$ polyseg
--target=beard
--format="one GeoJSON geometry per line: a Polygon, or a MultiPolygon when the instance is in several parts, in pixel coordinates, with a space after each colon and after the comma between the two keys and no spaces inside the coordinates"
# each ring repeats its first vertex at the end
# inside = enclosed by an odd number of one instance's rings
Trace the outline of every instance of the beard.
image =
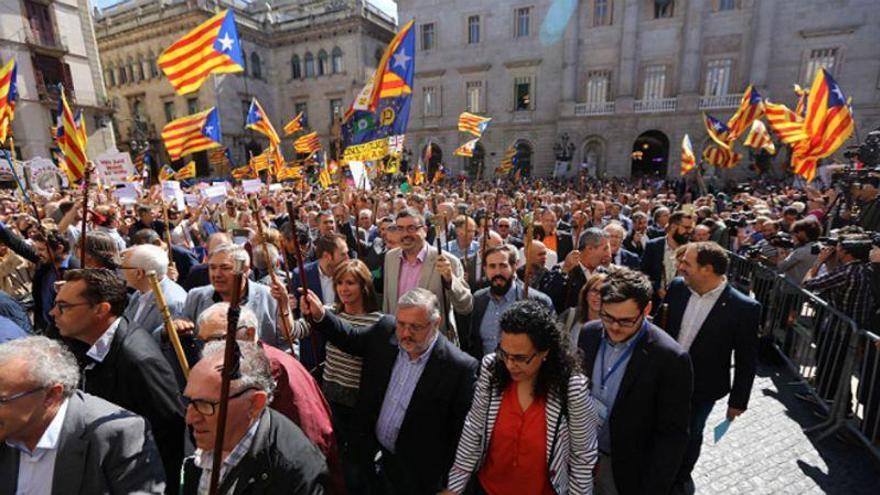
{"type": "Polygon", "coordinates": [[[513,278],[507,278],[502,275],[496,275],[491,279],[491,283],[489,287],[491,294],[499,297],[504,296],[508,292],[511,287],[513,283],[513,278]]]}
{"type": "Polygon", "coordinates": [[[676,243],[680,245],[687,244],[690,240],[691,239],[690,235],[686,234],[675,233],[674,235],[673,233],[673,239],[676,243]]]}

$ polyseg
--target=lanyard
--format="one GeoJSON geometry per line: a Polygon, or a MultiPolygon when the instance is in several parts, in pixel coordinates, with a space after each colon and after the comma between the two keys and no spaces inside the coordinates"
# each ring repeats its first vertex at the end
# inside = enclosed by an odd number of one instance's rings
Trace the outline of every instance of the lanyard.
{"type": "Polygon", "coordinates": [[[601,376],[600,387],[604,393],[609,378],[614,374],[633,351],[638,344],[640,340],[646,332],[647,321],[643,321],[640,330],[633,341],[623,353],[617,359],[610,369],[606,373],[605,362],[606,336],[604,332],[602,334],[599,351],[600,355],[601,376]]]}

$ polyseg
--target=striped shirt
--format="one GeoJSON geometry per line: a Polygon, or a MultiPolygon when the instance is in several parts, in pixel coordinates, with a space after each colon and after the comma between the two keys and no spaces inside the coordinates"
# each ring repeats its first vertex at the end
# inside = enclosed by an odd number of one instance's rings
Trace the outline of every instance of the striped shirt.
{"type": "MultiPolygon", "coordinates": [[[[223,481],[228,473],[237,466],[249,451],[254,439],[261,420],[261,418],[252,424],[243,437],[239,441],[231,452],[222,462],[218,483],[222,485],[223,481]]],[[[213,466],[213,451],[204,451],[200,449],[196,449],[194,456],[194,464],[202,470],[199,482],[198,495],[207,495],[209,491],[211,474],[213,466]]],[[[229,488],[228,493],[234,492],[235,482],[229,488]]]]}
{"type": "MultiPolygon", "coordinates": [[[[328,341],[326,347],[326,357],[322,389],[328,401],[351,407],[355,406],[361,376],[362,358],[346,353],[328,341]]],[[[342,320],[358,330],[370,327],[381,319],[383,312],[374,312],[357,316],[344,313],[336,315],[342,320]]]]}
{"type": "Polygon", "coordinates": [[[807,281],[802,285],[805,290],[819,292],[821,297],[827,300],[832,307],[853,318],[860,328],[866,328],[870,322],[875,304],[871,287],[871,266],[867,263],[855,261],[836,267],[833,271],[807,281]]]}

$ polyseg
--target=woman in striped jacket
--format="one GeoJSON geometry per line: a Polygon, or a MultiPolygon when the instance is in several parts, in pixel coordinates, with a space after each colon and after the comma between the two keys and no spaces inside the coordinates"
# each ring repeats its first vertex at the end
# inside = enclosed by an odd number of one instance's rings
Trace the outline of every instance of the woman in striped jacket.
{"type": "Polygon", "coordinates": [[[499,321],[500,337],[498,351],[483,358],[472,406],[466,418],[453,466],[450,471],[447,493],[506,494],[590,494],[593,490],[592,472],[597,459],[596,418],[589,392],[588,380],[579,370],[576,358],[571,354],[567,336],[562,335],[551,312],[535,301],[521,301],[514,304],[503,313],[499,321]]]}

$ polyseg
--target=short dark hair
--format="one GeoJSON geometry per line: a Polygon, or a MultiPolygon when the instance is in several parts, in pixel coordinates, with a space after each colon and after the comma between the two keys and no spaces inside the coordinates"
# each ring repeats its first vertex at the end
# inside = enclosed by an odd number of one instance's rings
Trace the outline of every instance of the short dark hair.
{"type": "Polygon", "coordinates": [[[160,236],[155,230],[151,229],[141,229],[134,233],[131,237],[131,245],[155,244],[161,240],[160,236]]]}
{"type": "Polygon", "coordinates": [[[808,241],[814,241],[818,239],[821,234],[822,228],[818,221],[813,217],[809,217],[797,221],[792,224],[791,229],[791,233],[803,232],[806,234],[808,241]]]}
{"type": "Polygon", "coordinates": [[[644,310],[650,302],[653,295],[653,288],[650,280],[646,275],[641,272],[624,267],[613,267],[608,270],[608,276],[600,289],[601,300],[603,304],[610,303],[621,303],[631,299],[635,300],[640,310],[644,310]]]}
{"type": "Polygon", "coordinates": [[[503,244],[488,248],[485,252],[483,256],[483,263],[484,267],[489,256],[494,254],[499,253],[507,254],[508,258],[508,262],[515,270],[516,266],[518,257],[515,249],[512,249],[510,245],[503,244]]]}
{"type": "Polygon", "coordinates": [[[342,240],[344,244],[347,240],[342,234],[335,234],[324,235],[320,236],[315,242],[315,253],[317,258],[322,257],[324,253],[331,253],[331,256],[337,249],[337,240],[342,240]]]}
{"type": "Polygon", "coordinates": [[[280,231],[284,239],[289,240],[294,240],[294,237],[300,245],[309,244],[311,240],[308,227],[298,221],[293,222],[287,220],[281,227],[280,231]],[[295,229],[295,238],[294,235],[294,227],[295,229]]]}
{"type": "Polygon", "coordinates": [[[129,303],[125,281],[113,271],[105,268],[89,269],[68,269],[64,275],[64,281],[71,282],[81,280],[85,282],[86,287],[81,294],[92,306],[105,302],[110,303],[110,311],[113,316],[121,316],[129,303]]]}
{"type": "Polygon", "coordinates": [[[139,205],[137,208],[137,215],[141,215],[145,213],[152,212],[153,210],[153,206],[149,205],[139,205]]]}
{"type": "Polygon", "coordinates": [[[681,223],[685,219],[693,219],[693,215],[681,210],[679,210],[674,212],[670,215],[669,222],[670,225],[677,225],[681,223]]]}
{"type": "Polygon", "coordinates": [[[46,244],[47,246],[52,252],[59,247],[62,247],[64,253],[69,253],[70,245],[67,237],[56,230],[49,230],[44,233],[39,233],[34,236],[34,240],[46,244]]]}
{"type": "Polygon", "coordinates": [[[425,223],[424,217],[418,210],[408,207],[403,209],[397,213],[396,219],[399,219],[409,217],[413,218],[423,224],[425,223]]]}
{"type": "Polygon", "coordinates": [[[718,275],[722,275],[726,274],[729,264],[729,258],[726,251],[722,247],[716,243],[711,241],[695,242],[689,244],[689,248],[696,250],[696,261],[699,266],[711,265],[714,273],[718,275]]]}

